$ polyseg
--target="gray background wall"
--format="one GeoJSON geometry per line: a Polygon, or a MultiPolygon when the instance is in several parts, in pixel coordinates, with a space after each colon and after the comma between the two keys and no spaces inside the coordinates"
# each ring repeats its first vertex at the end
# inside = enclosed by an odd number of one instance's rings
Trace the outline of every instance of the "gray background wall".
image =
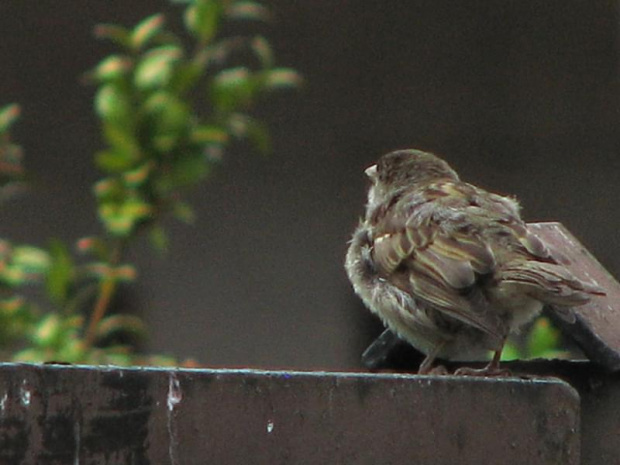
{"type": "MultiPolygon", "coordinates": [[[[140,245],[132,253],[142,275],[138,285],[122,292],[121,306],[143,315],[152,329],[148,349],[196,358],[209,365],[345,369],[359,367],[359,354],[380,328],[352,294],[341,266],[347,240],[363,208],[365,181],[362,170],[381,154],[397,148],[416,147],[443,154],[467,181],[520,198],[528,221],[559,220],[569,227],[617,277],[620,273],[620,217],[617,206],[620,179],[618,6],[612,1],[499,0],[458,2],[445,0],[388,1],[273,0],[271,4],[279,21],[269,31],[281,63],[298,68],[308,80],[304,91],[274,99],[262,112],[274,130],[275,154],[266,160],[238,145],[215,177],[190,196],[200,215],[194,228],[171,223],[173,239],[170,255],[161,259],[140,245]]],[[[37,177],[32,192],[3,209],[0,236],[20,242],[44,243],[50,235],[70,241],[98,231],[90,188],[97,176],[90,157],[101,145],[91,107],[92,89],[78,84],[78,77],[111,49],[92,38],[91,29],[98,22],[133,23],[153,11],[174,11],[165,1],[3,0],[0,4],[0,103],[21,102],[25,113],[14,134],[26,149],[28,169],[37,177]]]]}

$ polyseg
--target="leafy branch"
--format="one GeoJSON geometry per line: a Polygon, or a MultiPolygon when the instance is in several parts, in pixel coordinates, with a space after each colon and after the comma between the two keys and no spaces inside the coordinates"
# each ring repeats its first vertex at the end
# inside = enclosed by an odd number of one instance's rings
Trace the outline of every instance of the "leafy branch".
{"type": "MultiPolygon", "coordinates": [[[[100,121],[105,147],[95,155],[95,163],[104,175],[94,186],[98,215],[103,227],[100,235],[79,239],[76,244],[77,256],[59,240],[51,241],[47,249],[0,243],[0,300],[0,345],[5,351],[20,347],[13,359],[32,361],[49,360],[85,363],[160,363],[173,361],[157,357],[149,359],[137,356],[127,344],[101,344],[117,333],[144,333],[143,323],[135,316],[109,313],[119,286],[134,280],[137,274],[135,267],[125,261],[126,251],[138,237],[146,235],[157,249],[165,250],[169,240],[161,221],[169,214],[186,223],[192,223],[195,211],[182,199],[185,191],[203,181],[235,140],[246,139],[260,152],[267,153],[271,146],[268,129],[251,114],[263,97],[276,90],[298,86],[302,80],[293,69],[275,67],[274,54],[266,37],[222,34],[223,24],[230,23],[264,22],[270,19],[270,11],[259,2],[235,0],[176,0],[184,5],[185,35],[179,35],[167,28],[165,15],[155,13],[132,28],[111,24],[96,26],[95,37],[111,41],[118,51],[104,59],[86,76],[97,88],[93,104],[100,121]],[[44,312],[17,294],[22,287],[43,282],[52,308],[44,312]]],[[[11,105],[0,111],[0,194],[22,180],[21,149],[10,142],[9,130],[19,115],[19,107],[11,105]]]]}

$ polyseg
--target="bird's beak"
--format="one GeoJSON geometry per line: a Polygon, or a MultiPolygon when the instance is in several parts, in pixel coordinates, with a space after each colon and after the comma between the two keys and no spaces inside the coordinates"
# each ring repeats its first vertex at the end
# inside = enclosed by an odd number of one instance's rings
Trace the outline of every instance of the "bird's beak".
{"type": "Polygon", "coordinates": [[[376,179],[377,175],[377,166],[376,164],[371,166],[365,170],[365,174],[372,180],[374,181],[376,179]]]}

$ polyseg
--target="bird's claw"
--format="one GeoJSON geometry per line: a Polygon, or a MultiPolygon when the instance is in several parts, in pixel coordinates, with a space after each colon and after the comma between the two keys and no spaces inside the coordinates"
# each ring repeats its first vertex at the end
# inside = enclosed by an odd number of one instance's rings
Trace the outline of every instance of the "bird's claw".
{"type": "Polygon", "coordinates": [[[512,372],[510,370],[497,367],[493,366],[487,366],[481,369],[476,369],[468,367],[462,367],[457,370],[453,373],[458,376],[465,376],[488,377],[508,377],[512,376],[512,372]]]}
{"type": "Polygon", "coordinates": [[[418,373],[420,375],[445,376],[450,374],[448,370],[445,366],[441,365],[439,365],[432,368],[422,369],[419,370],[418,373]]]}

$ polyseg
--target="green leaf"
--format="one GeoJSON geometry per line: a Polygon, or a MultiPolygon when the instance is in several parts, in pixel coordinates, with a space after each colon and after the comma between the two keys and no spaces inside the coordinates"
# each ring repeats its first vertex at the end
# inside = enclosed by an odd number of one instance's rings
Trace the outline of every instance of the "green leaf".
{"type": "Polygon", "coordinates": [[[7,188],[10,183],[20,179],[24,174],[24,169],[22,165],[23,152],[20,146],[8,143],[3,145],[0,141],[0,184],[7,188]]]}
{"type": "Polygon", "coordinates": [[[57,349],[53,357],[53,361],[61,361],[69,363],[85,363],[85,353],[86,353],[83,342],[77,337],[76,333],[70,335],[70,337],[66,337],[62,344],[57,349]]]}
{"type": "Polygon", "coordinates": [[[118,178],[113,177],[109,177],[100,180],[94,185],[93,189],[98,201],[101,202],[108,202],[115,203],[120,201],[126,196],[126,190],[118,178]]]}
{"type": "Polygon", "coordinates": [[[150,90],[167,86],[173,75],[173,66],[182,58],[183,53],[181,48],[175,45],[166,45],[151,50],[142,57],[136,67],[134,78],[135,86],[144,91],[150,90]]]}
{"type": "Polygon", "coordinates": [[[154,94],[145,102],[144,108],[151,139],[155,148],[161,152],[168,152],[177,144],[182,137],[186,135],[190,125],[190,111],[188,105],[182,100],[167,92],[162,91],[154,94]]]}
{"type": "Polygon", "coordinates": [[[274,58],[273,51],[267,39],[261,36],[257,36],[252,39],[250,43],[251,49],[258,58],[260,62],[262,67],[266,69],[271,69],[274,64],[274,58]]]}
{"type": "Polygon", "coordinates": [[[194,224],[196,216],[193,208],[189,205],[183,202],[175,202],[173,209],[173,215],[179,220],[187,224],[194,224]]]}
{"type": "Polygon", "coordinates": [[[84,237],[80,239],[76,243],[76,247],[77,251],[83,254],[92,254],[101,260],[105,260],[109,259],[110,255],[110,249],[103,239],[95,236],[91,236],[89,237],[84,237]]]}
{"type": "Polygon", "coordinates": [[[147,162],[132,170],[125,172],[122,177],[125,185],[131,188],[139,187],[139,186],[144,184],[149,178],[149,176],[153,170],[153,163],[147,162]]]}
{"type": "Polygon", "coordinates": [[[228,118],[228,128],[231,134],[240,139],[247,139],[260,153],[265,155],[270,153],[272,148],[270,134],[266,125],[259,121],[244,114],[234,113],[228,118]]]}
{"type": "Polygon", "coordinates": [[[534,358],[541,357],[549,352],[558,350],[560,339],[560,335],[559,330],[556,329],[547,318],[542,317],[537,319],[528,336],[527,343],[528,358],[534,358]]]}
{"type": "Polygon", "coordinates": [[[137,225],[150,217],[153,211],[151,205],[137,198],[130,197],[118,202],[105,202],[99,205],[99,216],[107,230],[112,234],[116,236],[126,237],[134,231],[137,225]]]}
{"type": "Polygon", "coordinates": [[[51,264],[47,273],[46,280],[46,287],[48,294],[57,305],[63,305],[66,301],[71,283],[73,278],[74,268],[74,264],[68,249],[65,244],[55,239],[50,242],[49,250],[50,260],[51,264]]]}
{"type": "Polygon", "coordinates": [[[36,321],[37,316],[34,308],[21,296],[14,295],[0,300],[0,347],[9,347],[10,344],[23,338],[32,330],[32,324],[36,321]]]}
{"type": "Polygon", "coordinates": [[[129,126],[132,118],[132,108],[128,97],[120,88],[120,86],[110,83],[100,88],[95,97],[95,109],[99,117],[104,121],[119,126],[124,127],[129,126]]]}
{"type": "Polygon", "coordinates": [[[29,348],[16,352],[12,357],[12,361],[16,362],[25,363],[34,363],[41,362],[47,359],[45,351],[39,348],[29,348]]]}
{"type": "Polygon", "coordinates": [[[190,137],[191,141],[200,144],[221,144],[223,145],[228,143],[230,138],[229,132],[219,126],[211,125],[199,125],[192,129],[190,137]]]}
{"type": "MultiPolygon", "coordinates": [[[[155,366],[178,367],[180,362],[175,358],[171,356],[162,355],[156,354],[149,355],[143,356],[135,360],[134,363],[145,365],[144,364],[151,366],[155,366]]],[[[190,366],[190,368],[195,368],[199,365],[196,364],[195,366],[190,366]]]]}
{"type": "Polygon", "coordinates": [[[114,273],[113,275],[115,279],[121,282],[130,282],[135,280],[137,276],[137,271],[135,266],[126,264],[125,265],[121,265],[114,268],[114,273]]]}
{"type": "Polygon", "coordinates": [[[43,352],[38,355],[42,358],[38,361],[43,361],[52,359],[57,360],[67,360],[67,356],[68,348],[76,348],[75,342],[77,339],[78,333],[82,326],[84,321],[83,316],[77,315],[66,317],[62,317],[55,313],[50,313],[42,317],[42,318],[36,325],[35,329],[31,337],[33,345],[43,352]]]}
{"type": "Polygon", "coordinates": [[[208,61],[205,58],[204,53],[200,53],[190,61],[186,62],[179,62],[175,69],[170,81],[170,90],[179,95],[182,95],[192,88],[200,79],[208,61]]]}
{"type": "Polygon", "coordinates": [[[0,271],[1,273],[3,267],[7,264],[3,263],[5,262],[10,258],[10,254],[12,249],[12,246],[10,242],[6,240],[2,239],[0,239],[0,271]]]}
{"type": "Polygon", "coordinates": [[[102,282],[106,280],[111,280],[112,278],[113,269],[108,263],[104,262],[93,262],[88,264],[84,268],[85,272],[90,276],[95,277],[98,281],[102,282]]]}
{"type": "Polygon", "coordinates": [[[520,352],[518,348],[514,343],[508,342],[504,347],[501,356],[501,360],[503,361],[516,360],[521,358],[520,352]]]}
{"type": "Polygon", "coordinates": [[[26,246],[18,246],[13,249],[13,255],[12,259],[15,265],[19,266],[29,273],[41,274],[47,270],[49,265],[49,255],[42,249],[36,247],[24,245],[26,246]]]}
{"type": "Polygon", "coordinates": [[[0,300],[0,321],[4,322],[8,319],[12,319],[16,317],[16,316],[27,304],[23,297],[14,295],[13,296],[0,300]]]}
{"type": "Polygon", "coordinates": [[[184,154],[182,158],[180,158],[174,161],[169,172],[166,174],[166,180],[173,189],[192,186],[203,180],[209,172],[209,165],[202,153],[198,152],[184,154]]]}
{"type": "Polygon", "coordinates": [[[251,102],[254,96],[256,88],[256,81],[252,79],[251,74],[247,68],[243,67],[238,67],[224,70],[219,73],[213,78],[210,88],[210,94],[216,110],[223,113],[227,113],[248,106],[251,102]]]}
{"type": "Polygon", "coordinates": [[[187,29],[198,39],[201,44],[207,44],[216,36],[223,12],[223,8],[221,0],[197,0],[194,4],[188,7],[185,12],[184,18],[187,29]]]}
{"type": "Polygon", "coordinates": [[[56,345],[62,336],[63,330],[60,318],[57,313],[50,313],[43,317],[36,327],[33,337],[35,345],[40,347],[44,347],[56,345]]]}
{"type": "Polygon", "coordinates": [[[200,53],[196,55],[196,59],[207,66],[212,64],[218,66],[218,69],[221,69],[231,57],[234,53],[245,51],[247,48],[248,43],[246,38],[237,36],[235,37],[223,38],[202,49],[200,53]]]}
{"type": "Polygon", "coordinates": [[[130,35],[130,42],[133,49],[138,51],[144,48],[155,37],[162,32],[165,20],[164,16],[161,14],[156,14],[146,18],[136,25],[130,35]]]}
{"type": "Polygon", "coordinates": [[[152,226],[149,231],[149,238],[150,242],[154,249],[161,253],[167,252],[169,245],[169,238],[164,228],[160,226],[152,226]]]}
{"type": "Polygon", "coordinates": [[[131,125],[127,125],[123,126],[109,122],[104,122],[103,129],[103,133],[105,140],[111,147],[113,151],[117,152],[119,157],[122,155],[127,158],[129,164],[130,159],[132,164],[139,160],[141,156],[140,148],[131,125]]]}
{"type": "Polygon", "coordinates": [[[227,17],[236,20],[246,20],[263,21],[265,22],[271,19],[271,15],[269,9],[262,4],[252,1],[234,1],[226,10],[227,17]]]}
{"type": "Polygon", "coordinates": [[[15,246],[12,251],[9,262],[0,272],[1,278],[11,286],[18,286],[33,282],[39,281],[45,274],[48,271],[50,262],[47,252],[41,249],[30,246],[15,246]]]}
{"type": "Polygon", "coordinates": [[[111,266],[110,264],[103,262],[94,262],[85,266],[85,270],[89,275],[94,277],[101,281],[109,280],[114,281],[127,282],[135,280],[137,275],[137,271],[133,265],[127,265],[111,266]]]}
{"type": "Polygon", "coordinates": [[[125,28],[115,24],[102,24],[95,26],[94,33],[96,38],[101,39],[107,39],[112,41],[118,45],[125,47],[129,47],[130,43],[130,31],[125,28]]]}
{"type": "Polygon", "coordinates": [[[97,339],[102,339],[112,336],[117,333],[131,333],[143,338],[146,333],[146,327],[140,318],[132,315],[117,314],[115,315],[109,316],[101,320],[97,328],[97,339]]]}
{"type": "Polygon", "coordinates": [[[95,159],[95,165],[101,170],[107,173],[118,173],[126,171],[133,166],[135,160],[130,156],[127,151],[107,150],[96,152],[95,159]]]}
{"type": "Polygon", "coordinates": [[[133,66],[133,62],[129,57],[122,55],[111,55],[100,62],[90,74],[95,79],[100,82],[108,82],[120,79],[126,76],[133,66]]]}
{"type": "Polygon", "coordinates": [[[270,133],[268,127],[261,122],[254,119],[250,119],[247,123],[247,138],[257,151],[263,155],[269,155],[272,151],[272,143],[270,133]]]}
{"type": "Polygon", "coordinates": [[[295,88],[300,86],[303,84],[303,80],[297,71],[287,68],[276,68],[263,72],[262,75],[263,86],[268,89],[273,90],[285,88],[295,88]]]}
{"type": "Polygon", "coordinates": [[[0,135],[8,131],[18,118],[21,112],[20,106],[16,104],[10,104],[0,109],[0,135]]]}

